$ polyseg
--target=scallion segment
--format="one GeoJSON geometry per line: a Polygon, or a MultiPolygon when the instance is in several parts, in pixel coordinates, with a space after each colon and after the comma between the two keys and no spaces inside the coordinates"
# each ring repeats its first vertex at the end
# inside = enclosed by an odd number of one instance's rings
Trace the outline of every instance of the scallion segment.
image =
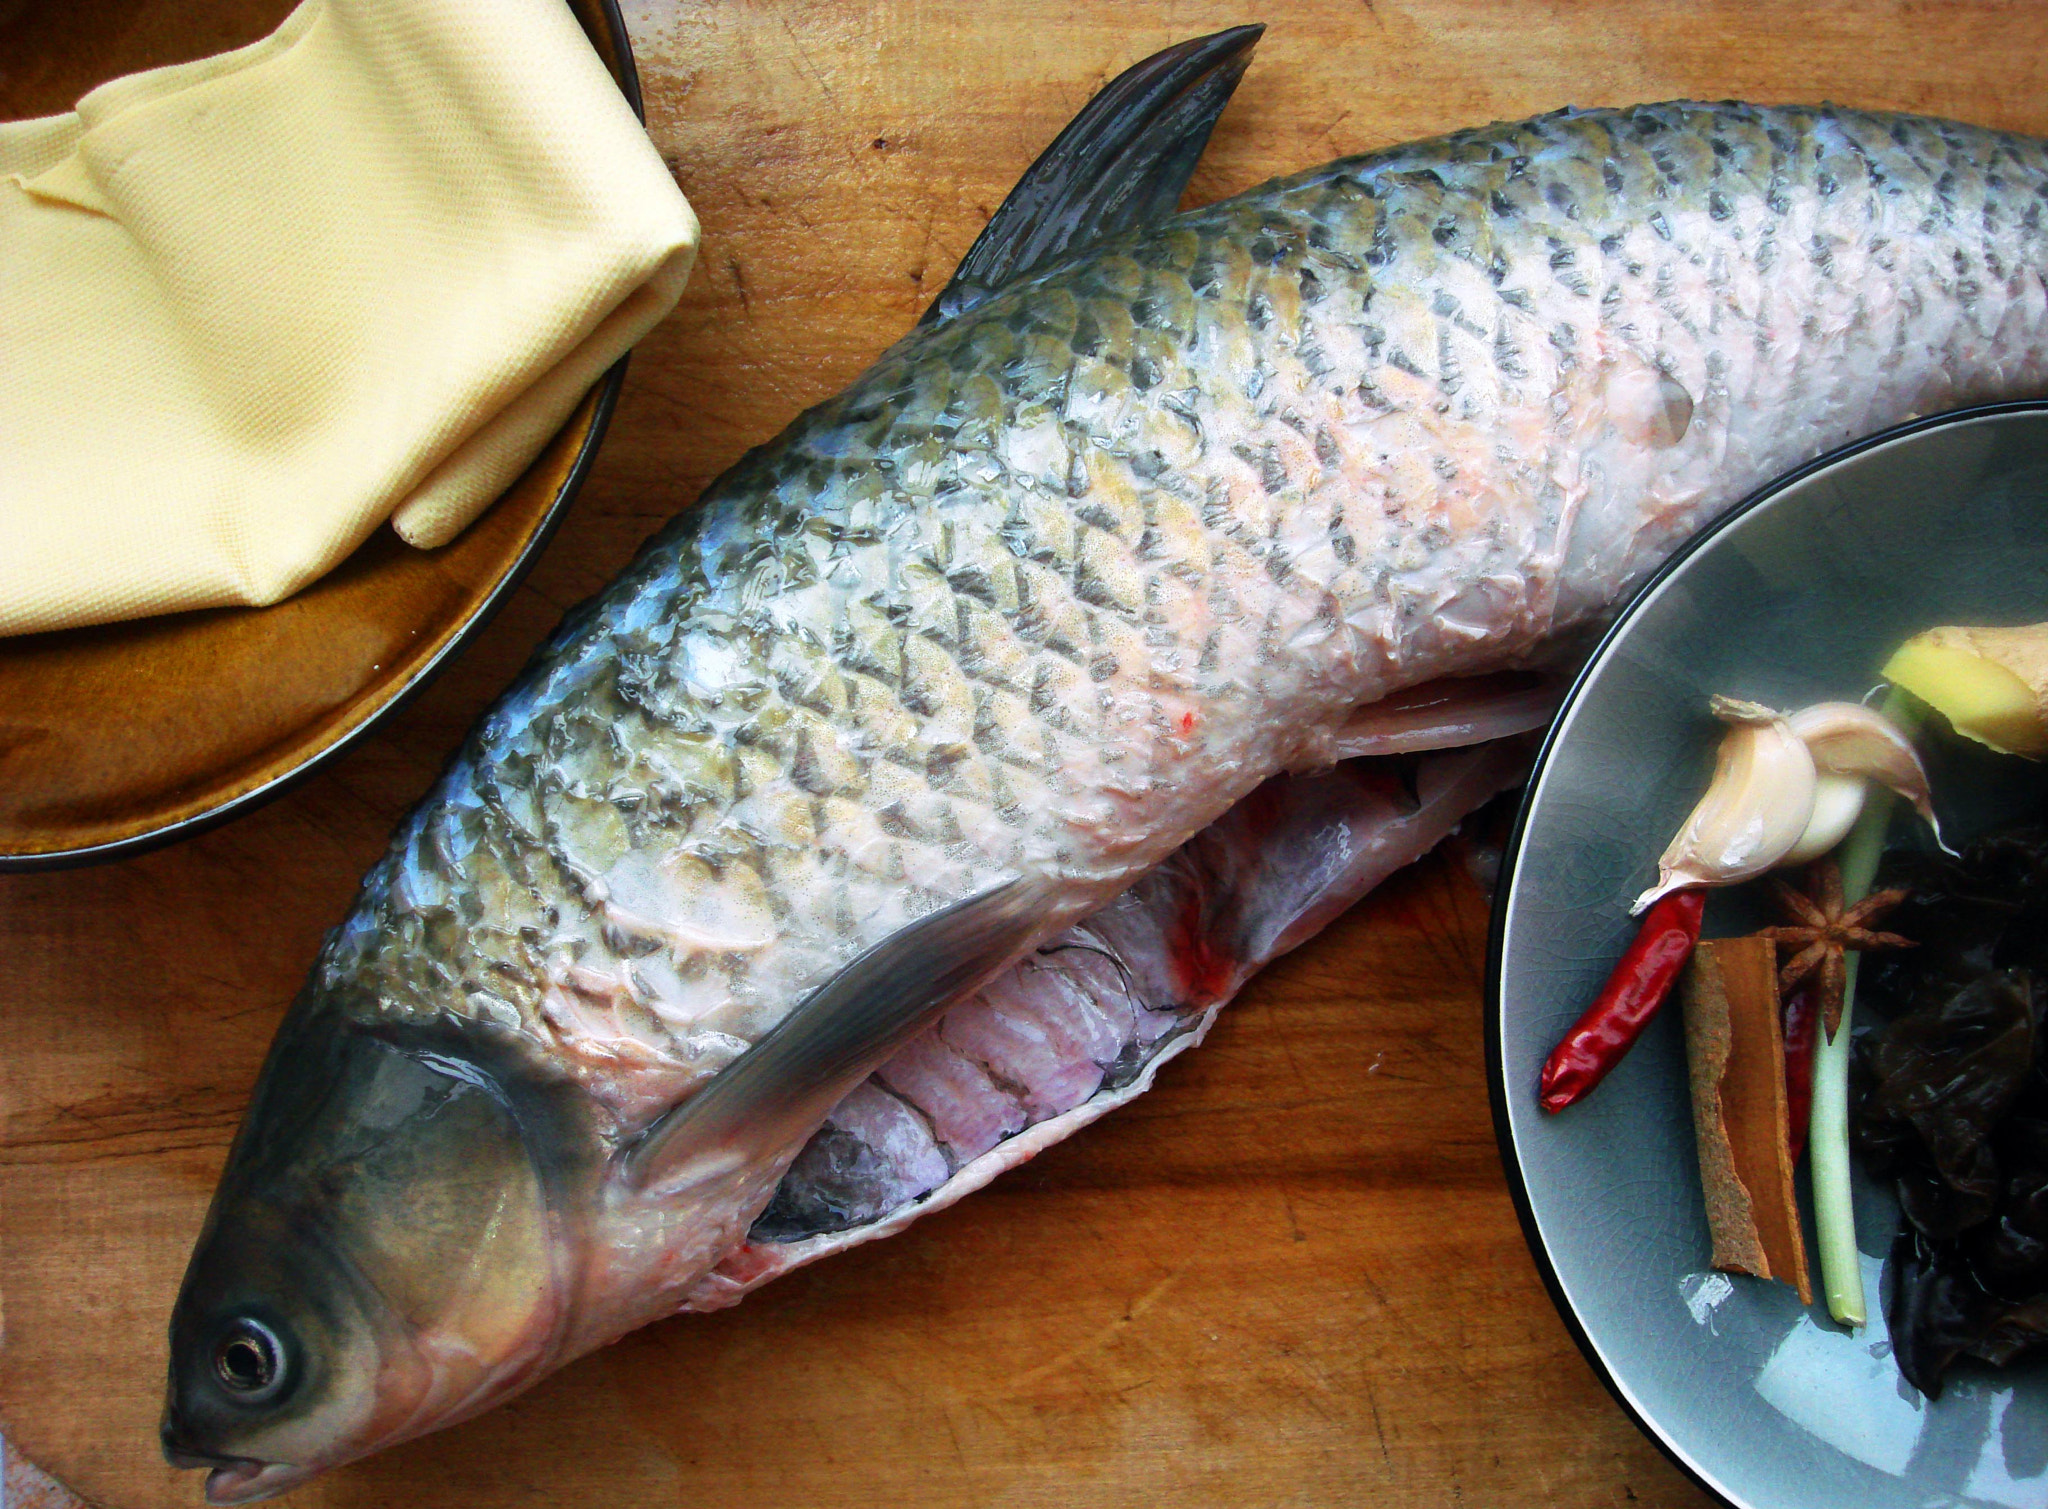
{"type": "MultiPolygon", "coordinates": [[[[1850,1174],[1848,1079],[1859,954],[1850,951],[1845,958],[1843,1003],[1838,1026],[1831,1038],[1823,1025],[1814,1058],[1809,1153],[1822,1284],[1832,1318],[1847,1326],[1862,1327],[1868,1318],[1855,1224],[1850,1174]]],[[[1869,895],[1875,879],[1895,799],[1887,789],[1874,787],[1859,818],[1838,853],[1844,904],[1852,905],[1869,895]]],[[[1887,694],[1882,711],[1894,722],[1910,730],[1905,698],[1895,689],[1887,694]]]]}

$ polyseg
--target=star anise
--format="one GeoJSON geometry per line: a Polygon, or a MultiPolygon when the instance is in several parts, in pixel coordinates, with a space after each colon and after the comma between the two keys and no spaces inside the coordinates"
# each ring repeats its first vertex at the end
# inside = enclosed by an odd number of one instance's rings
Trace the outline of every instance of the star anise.
{"type": "Polygon", "coordinates": [[[1761,933],[1792,955],[1780,965],[1780,994],[1787,993],[1810,977],[1815,979],[1828,1039],[1838,1030],[1844,1002],[1847,952],[1914,947],[1914,941],[1893,933],[1878,931],[1871,926],[1904,901],[1908,893],[1903,888],[1876,892],[1845,908],[1839,868],[1825,858],[1808,867],[1806,889],[1797,889],[1774,877],[1770,885],[1771,895],[1787,925],[1764,928],[1761,933]]]}

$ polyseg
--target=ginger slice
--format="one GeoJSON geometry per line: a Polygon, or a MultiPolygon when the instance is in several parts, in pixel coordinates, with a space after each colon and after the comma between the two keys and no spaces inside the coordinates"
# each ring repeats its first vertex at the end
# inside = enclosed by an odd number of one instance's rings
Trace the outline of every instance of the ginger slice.
{"type": "Polygon", "coordinates": [[[2037,758],[2048,755],[2048,623],[2006,628],[1943,626],[1929,630],[1905,642],[1883,667],[1884,676],[1942,713],[1959,733],[2003,752],[2037,758]]]}
{"type": "Polygon", "coordinates": [[[1807,1304],[1813,1296],[1794,1185],[1775,947],[1767,937],[1753,936],[1701,942],[1681,983],[1698,1157],[1716,1268],[1787,1282],[1807,1304]]]}

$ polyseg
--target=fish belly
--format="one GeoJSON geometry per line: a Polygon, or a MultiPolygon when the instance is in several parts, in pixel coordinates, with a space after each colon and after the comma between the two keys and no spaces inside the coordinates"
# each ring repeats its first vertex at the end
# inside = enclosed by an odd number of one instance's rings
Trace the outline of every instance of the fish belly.
{"type": "Polygon", "coordinates": [[[1243,983],[1276,956],[1304,942],[1386,877],[1432,849],[1475,807],[1522,778],[1530,748],[1526,740],[1503,740],[1415,759],[1358,759],[1323,774],[1270,780],[1098,914],[1048,942],[901,1051],[837,1107],[792,1164],[743,1247],[728,1256],[689,1297],[688,1309],[718,1309],[791,1269],[902,1227],[951,1203],[1149,1088],[1160,1065],[1200,1040],[1243,983]]]}

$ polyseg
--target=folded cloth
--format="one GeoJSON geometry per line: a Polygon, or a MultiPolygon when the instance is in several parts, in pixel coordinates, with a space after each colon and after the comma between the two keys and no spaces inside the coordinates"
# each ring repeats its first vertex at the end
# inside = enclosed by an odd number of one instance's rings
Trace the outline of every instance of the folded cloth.
{"type": "Polygon", "coordinates": [[[450,540],[522,471],[599,375],[675,305],[695,253],[697,222],[658,154],[562,0],[306,0],[271,37],[218,57],[121,78],[85,95],[74,114],[0,125],[0,635],[208,606],[273,603],[333,567],[387,517],[411,544],[430,548],[450,540]]]}

